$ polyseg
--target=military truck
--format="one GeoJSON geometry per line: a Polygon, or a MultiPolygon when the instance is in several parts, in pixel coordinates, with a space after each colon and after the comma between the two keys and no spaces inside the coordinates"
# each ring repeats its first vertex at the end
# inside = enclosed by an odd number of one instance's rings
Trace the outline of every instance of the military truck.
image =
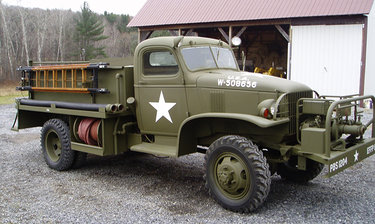
{"type": "Polygon", "coordinates": [[[297,182],[307,182],[319,175],[324,165],[328,165],[328,178],[374,154],[374,119],[363,124],[361,120],[363,111],[359,106],[364,99],[374,101],[374,96],[323,97],[305,85],[285,79],[240,71],[231,47],[223,41],[198,37],[160,37],[143,41],[136,47],[133,66],[126,65],[122,59],[106,59],[84,63],[33,65],[19,68],[22,78],[19,90],[28,92],[28,97],[16,100],[17,115],[14,130],[41,126],[41,147],[46,163],[53,169],[62,171],[80,166],[88,153],[101,156],[116,155],[131,151],[171,157],[178,157],[193,153],[205,153],[204,179],[210,195],[224,208],[238,212],[252,212],[264,203],[269,193],[272,174],[276,173],[285,179],[297,182]],[[363,138],[364,132],[371,126],[371,137],[363,138]]]}

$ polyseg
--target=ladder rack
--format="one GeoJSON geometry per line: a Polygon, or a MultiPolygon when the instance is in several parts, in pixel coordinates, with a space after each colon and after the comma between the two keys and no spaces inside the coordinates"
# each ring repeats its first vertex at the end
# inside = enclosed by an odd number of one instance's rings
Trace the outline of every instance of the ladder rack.
{"type": "Polygon", "coordinates": [[[90,64],[78,64],[56,65],[29,66],[25,67],[20,67],[18,70],[22,71],[22,86],[17,88],[19,90],[23,90],[45,92],[62,92],[85,93],[105,93],[109,90],[98,88],[98,72],[99,68],[104,68],[109,64],[98,63],[100,64],[90,64]]]}

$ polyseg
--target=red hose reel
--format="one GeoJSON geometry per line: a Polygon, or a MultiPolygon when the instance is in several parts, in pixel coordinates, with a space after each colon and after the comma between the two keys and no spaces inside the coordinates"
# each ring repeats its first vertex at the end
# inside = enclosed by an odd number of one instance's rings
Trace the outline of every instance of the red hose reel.
{"type": "Polygon", "coordinates": [[[99,133],[100,126],[101,120],[99,119],[89,118],[85,118],[81,120],[78,127],[78,135],[81,140],[85,143],[91,145],[100,146],[99,133]]]}

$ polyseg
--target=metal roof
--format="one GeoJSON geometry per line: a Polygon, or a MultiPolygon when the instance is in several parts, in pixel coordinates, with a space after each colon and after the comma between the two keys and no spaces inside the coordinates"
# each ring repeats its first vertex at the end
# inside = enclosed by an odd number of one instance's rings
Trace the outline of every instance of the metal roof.
{"type": "Polygon", "coordinates": [[[218,22],[241,21],[294,18],[309,17],[333,16],[369,14],[374,0],[148,0],[143,7],[130,22],[128,26],[133,27],[161,26],[166,25],[188,24],[211,23],[218,22]]]}

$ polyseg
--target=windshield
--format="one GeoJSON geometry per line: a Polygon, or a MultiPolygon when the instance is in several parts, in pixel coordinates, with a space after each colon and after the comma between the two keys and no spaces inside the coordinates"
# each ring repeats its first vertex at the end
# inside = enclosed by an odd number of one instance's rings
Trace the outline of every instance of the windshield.
{"type": "Polygon", "coordinates": [[[232,53],[229,49],[218,47],[203,46],[199,47],[182,48],[181,52],[188,68],[193,71],[197,70],[206,69],[226,68],[227,69],[237,69],[236,63],[232,53]]]}

